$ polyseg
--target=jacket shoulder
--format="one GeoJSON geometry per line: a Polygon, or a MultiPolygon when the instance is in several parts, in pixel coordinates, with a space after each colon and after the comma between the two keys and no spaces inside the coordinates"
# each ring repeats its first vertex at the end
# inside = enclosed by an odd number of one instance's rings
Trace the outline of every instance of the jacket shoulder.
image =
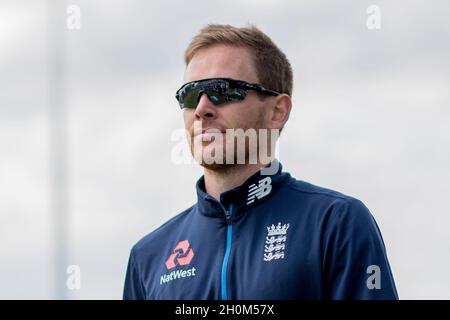
{"type": "Polygon", "coordinates": [[[288,183],[288,187],[299,194],[299,196],[301,195],[309,197],[314,197],[327,198],[330,200],[350,200],[355,198],[349,195],[345,194],[341,192],[313,184],[305,181],[292,178],[288,183]]]}
{"type": "Polygon", "coordinates": [[[353,196],[307,182],[293,178],[288,183],[289,197],[294,199],[293,203],[300,203],[307,204],[314,208],[322,209],[318,211],[327,214],[331,213],[344,214],[351,214],[355,212],[360,213],[357,215],[369,216],[370,212],[363,202],[353,196]]]}

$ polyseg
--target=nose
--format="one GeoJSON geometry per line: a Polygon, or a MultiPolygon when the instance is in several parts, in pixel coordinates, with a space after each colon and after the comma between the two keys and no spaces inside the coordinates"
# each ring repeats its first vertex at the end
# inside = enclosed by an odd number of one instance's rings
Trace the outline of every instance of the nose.
{"type": "Polygon", "coordinates": [[[217,109],[212,103],[209,99],[207,95],[207,94],[202,93],[200,97],[199,102],[195,110],[195,114],[196,120],[205,119],[209,119],[209,120],[217,118],[217,109]]]}

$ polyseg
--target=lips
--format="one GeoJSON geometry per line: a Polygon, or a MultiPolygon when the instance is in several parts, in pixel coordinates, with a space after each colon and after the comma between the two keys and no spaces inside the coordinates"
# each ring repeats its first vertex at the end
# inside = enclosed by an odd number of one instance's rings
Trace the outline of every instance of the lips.
{"type": "Polygon", "coordinates": [[[202,134],[210,134],[221,133],[225,133],[225,130],[217,128],[211,127],[206,127],[208,128],[204,128],[200,130],[199,131],[200,127],[198,130],[194,130],[194,136],[196,136],[202,134]]]}
{"type": "Polygon", "coordinates": [[[222,130],[218,128],[206,128],[202,130],[202,133],[225,133],[225,130],[222,130]]]}

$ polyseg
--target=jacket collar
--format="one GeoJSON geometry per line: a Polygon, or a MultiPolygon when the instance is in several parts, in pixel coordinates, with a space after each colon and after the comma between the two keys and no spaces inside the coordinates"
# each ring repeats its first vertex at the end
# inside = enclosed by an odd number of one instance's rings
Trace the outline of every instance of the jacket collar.
{"type": "Polygon", "coordinates": [[[205,188],[204,175],[196,182],[197,198],[198,200],[197,205],[201,214],[214,217],[225,217],[224,211],[229,209],[232,204],[233,210],[233,220],[244,213],[248,209],[255,206],[268,199],[274,194],[280,185],[290,177],[290,173],[282,172],[282,165],[275,159],[272,163],[263,168],[247,179],[244,183],[237,187],[220,194],[220,202],[215,199],[207,193],[205,188]],[[269,168],[276,168],[269,174],[265,170],[269,168]]]}

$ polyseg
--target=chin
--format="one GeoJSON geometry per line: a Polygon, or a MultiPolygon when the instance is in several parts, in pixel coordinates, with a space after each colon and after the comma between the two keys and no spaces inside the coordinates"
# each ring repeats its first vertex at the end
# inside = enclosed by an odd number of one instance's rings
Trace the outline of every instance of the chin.
{"type": "Polygon", "coordinates": [[[230,168],[235,166],[236,165],[228,164],[224,164],[226,163],[220,164],[215,163],[209,164],[203,162],[199,164],[204,168],[213,171],[217,171],[217,172],[221,171],[225,171],[230,169],[230,168]]]}

